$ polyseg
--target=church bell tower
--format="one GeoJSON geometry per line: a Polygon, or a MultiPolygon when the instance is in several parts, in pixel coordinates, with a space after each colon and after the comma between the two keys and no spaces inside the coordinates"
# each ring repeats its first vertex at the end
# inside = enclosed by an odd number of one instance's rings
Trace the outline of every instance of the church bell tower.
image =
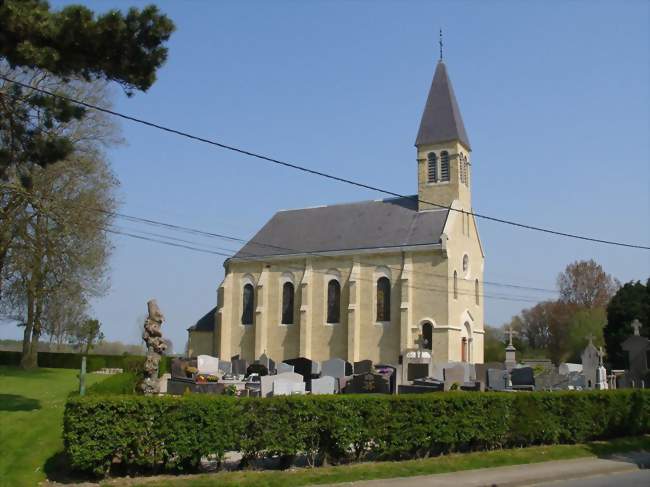
{"type": "Polygon", "coordinates": [[[437,65],[420,124],[415,144],[417,151],[418,175],[418,211],[433,210],[441,206],[448,207],[457,199],[464,210],[471,210],[471,161],[470,156],[471,148],[445,64],[441,58],[437,65]]]}

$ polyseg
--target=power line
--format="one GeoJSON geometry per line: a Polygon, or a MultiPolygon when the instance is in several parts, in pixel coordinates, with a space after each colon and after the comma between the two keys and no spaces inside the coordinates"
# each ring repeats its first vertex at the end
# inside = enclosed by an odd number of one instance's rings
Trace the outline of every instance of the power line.
{"type": "MultiPolygon", "coordinates": [[[[159,239],[123,231],[106,228],[104,230],[109,233],[124,236],[141,240],[199,252],[229,257],[229,254],[224,253],[183,244],[179,244],[159,239]]],[[[409,284],[405,287],[410,290],[417,290],[430,291],[435,293],[449,295],[476,296],[475,292],[460,290],[454,290],[433,286],[425,286],[409,284]]],[[[522,302],[537,303],[538,301],[529,297],[513,295],[478,293],[478,297],[488,299],[493,299],[517,302],[522,302]]],[[[322,274],[329,275],[328,270],[312,269],[313,272],[322,274]]],[[[288,269],[303,272],[304,268],[289,265],[288,269]]],[[[358,277],[355,280],[374,283],[373,279],[358,277]]],[[[262,258],[256,258],[260,263],[269,263],[262,258]]]]}
{"type": "MultiPolygon", "coordinates": [[[[239,237],[218,233],[211,232],[155,220],[133,216],[118,212],[76,204],[74,207],[87,211],[93,211],[124,219],[130,222],[141,223],[196,235],[222,239],[239,243],[246,243],[250,240],[239,237]]],[[[558,290],[491,281],[479,280],[480,284],[556,294],[558,290]]],[[[328,253],[324,251],[301,251],[257,241],[256,245],[284,251],[294,254],[300,253],[320,257],[328,253]]],[[[233,254],[225,254],[221,252],[214,252],[212,250],[198,249],[204,252],[229,258],[241,252],[230,248],[214,247],[233,254]]],[[[411,270],[412,274],[417,274],[438,277],[450,281],[454,276],[420,270],[411,270]]],[[[201,245],[195,242],[154,233],[135,230],[146,235],[165,238],[193,245],[201,245]]],[[[252,261],[267,262],[270,256],[259,256],[245,252],[246,259],[252,261]]],[[[473,283],[476,279],[469,279],[458,276],[457,279],[473,283]]],[[[401,273],[401,268],[387,265],[389,269],[401,273]]],[[[3,185],[5,189],[15,192],[21,192],[9,186],[3,185]]],[[[375,266],[375,263],[360,261],[360,262],[375,266]]],[[[119,228],[118,231],[130,231],[119,228]]],[[[150,241],[157,241],[155,238],[150,241]]]]}
{"type": "Polygon", "coordinates": [[[554,230],[478,213],[449,207],[424,200],[414,196],[404,195],[375,186],[316,170],[297,164],[274,158],[195,135],[108,109],[62,95],[40,88],[0,75],[0,79],[46,95],[121,118],[193,140],[262,160],[275,164],[317,176],[396,197],[408,199],[433,206],[467,214],[483,219],[520,228],[568,238],[572,238],[597,243],[616,246],[646,250],[650,250],[650,246],[614,241],[554,230]]]}

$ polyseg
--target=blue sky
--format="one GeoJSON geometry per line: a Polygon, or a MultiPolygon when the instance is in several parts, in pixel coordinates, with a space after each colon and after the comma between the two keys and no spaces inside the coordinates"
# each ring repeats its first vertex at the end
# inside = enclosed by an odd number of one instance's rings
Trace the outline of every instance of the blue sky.
{"type": "MultiPolygon", "coordinates": [[[[473,148],[473,204],[477,212],[569,232],[648,245],[650,241],[650,76],[650,4],[645,1],[516,2],[512,1],[394,2],[245,2],[156,2],[178,25],[169,45],[169,58],[149,92],[128,99],[116,91],[117,110],[231,144],[407,194],[417,191],[414,139],[438,55],[438,28],[444,29],[445,58],[473,148]]],[[[120,195],[125,213],[248,238],[277,210],[382,197],[378,194],[299,173],[120,120],[126,145],[109,150],[109,158],[121,182],[120,195]]],[[[156,297],[168,320],[162,328],[180,350],[186,341],[185,329],[215,304],[217,287],[223,275],[222,258],[115,236],[110,293],[93,304],[109,340],[137,341],[148,298],[156,297]]],[[[554,289],[557,273],[575,259],[594,258],[621,281],[650,277],[650,253],[554,237],[479,220],[486,256],[485,279],[554,289]]],[[[530,303],[486,298],[486,323],[499,325],[530,303]]],[[[552,296],[493,286],[487,293],[540,299],[552,296]]],[[[87,4],[97,11],[150,2],[96,1],[87,4]]],[[[236,249],[231,243],[189,237],[205,246],[236,249]]],[[[17,327],[0,326],[0,337],[20,337],[17,327]]]]}

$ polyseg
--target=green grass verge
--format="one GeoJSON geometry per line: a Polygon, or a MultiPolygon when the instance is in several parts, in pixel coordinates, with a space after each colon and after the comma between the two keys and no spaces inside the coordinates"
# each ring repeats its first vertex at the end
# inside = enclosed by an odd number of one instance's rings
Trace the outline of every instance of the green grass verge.
{"type": "MultiPolygon", "coordinates": [[[[196,487],[208,486],[231,487],[296,487],[309,485],[328,484],[366,480],[437,474],[484,468],[535,463],[550,461],[603,456],[630,451],[650,450],[650,436],[628,438],[574,445],[559,445],[530,447],[526,448],[450,455],[426,459],[395,462],[379,462],[309,469],[297,469],[286,471],[243,471],[173,477],[167,476],[144,479],[140,482],[129,481],[129,486],[144,485],[151,487],[185,486],[196,487]]],[[[116,478],[105,485],[119,485],[121,481],[116,478]]]]}
{"type": "MultiPolygon", "coordinates": [[[[0,366],[0,451],[0,486],[33,486],[47,477],[45,471],[59,452],[63,450],[62,435],[62,421],[65,402],[69,394],[78,388],[78,371],[67,369],[38,369],[31,371],[26,371],[13,367],[0,366]]],[[[87,386],[103,380],[107,376],[87,375],[87,386]]]]}

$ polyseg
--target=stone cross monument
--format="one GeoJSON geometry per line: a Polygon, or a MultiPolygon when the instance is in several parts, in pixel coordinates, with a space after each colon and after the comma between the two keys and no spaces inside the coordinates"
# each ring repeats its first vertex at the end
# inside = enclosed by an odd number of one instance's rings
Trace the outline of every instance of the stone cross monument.
{"type": "Polygon", "coordinates": [[[517,333],[510,326],[506,333],[510,334],[509,335],[509,343],[505,350],[506,350],[505,365],[507,370],[509,371],[516,366],[516,349],[513,344],[512,339],[513,341],[513,335],[517,333]]]}
{"type": "Polygon", "coordinates": [[[161,355],[165,352],[167,345],[163,339],[160,328],[164,320],[164,317],[157,304],[156,300],[153,299],[147,302],[148,310],[148,315],[144,323],[143,339],[147,347],[147,354],[144,366],[144,377],[142,382],[139,387],[146,396],[159,393],[159,383],[158,374],[161,355]]]}

